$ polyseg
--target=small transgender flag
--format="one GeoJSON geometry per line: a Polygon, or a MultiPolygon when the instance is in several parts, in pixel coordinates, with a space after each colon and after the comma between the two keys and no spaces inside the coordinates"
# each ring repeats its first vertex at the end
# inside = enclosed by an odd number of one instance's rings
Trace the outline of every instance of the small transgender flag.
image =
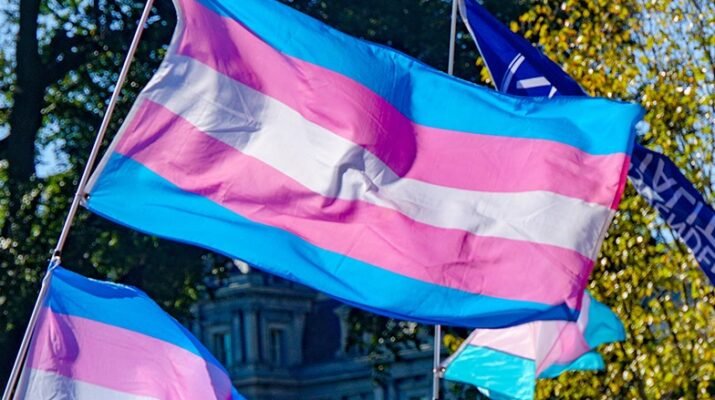
{"type": "Polygon", "coordinates": [[[458,351],[443,363],[445,379],[472,384],[493,400],[534,400],[536,381],[539,378],[554,378],[567,371],[603,370],[605,366],[603,359],[595,350],[599,345],[625,340],[625,329],[616,315],[606,306],[594,299],[586,292],[583,297],[582,310],[577,321],[539,321],[498,330],[477,329],[468,337],[458,351]]]}
{"type": "Polygon", "coordinates": [[[167,314],[143,292],[131,287],[89,279],[58,267],[53,267],[48,296],[39,317],[15,399],[41,400],[45,399],[104,400],[243,400],[233,387],[227,372],[199,341],[177,321],[167,314]]]}

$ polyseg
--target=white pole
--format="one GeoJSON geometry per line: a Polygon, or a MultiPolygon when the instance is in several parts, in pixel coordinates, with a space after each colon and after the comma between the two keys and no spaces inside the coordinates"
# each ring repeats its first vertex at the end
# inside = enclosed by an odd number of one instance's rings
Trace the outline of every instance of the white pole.
{"type": "Polygon", "coordinates": [[[450,29],[450,38],[448,68],[448,74],[453,76],[454,72],[455,53],[456,41],[457,12],[458,10],[458,0],[453,0],[452,3],[451,24],[450,29]]]}
{"type": "Polygon", "coordinates": [[[20,376],[21,366],[27,353],[32,332],[36,324],[41,309],[45,301],[50,285],[52,273],[56,265],[51,263],[43,279],[41,289],[33,309],[31,316],[24,334],[22,343],[15,360],[12,371],[3,395],[2,400],[10,400],[13,391],[17,385],[20,376]]]}
{"type": "Polygon", "coordinates": [[[37,321],[38,315],[47,295],[54,267],[59,265],[63,248],[75,217],[79,204],[85,195],[84,191],[91,171],[96,160],[102,143],[107,130],[122,87],[126,79],[140,39],[149,16],[154,0],[147,0],[142,14],[124,62],[94,143],[64,224],[53,253],[51,264],[43,280],[42,286],[26,329],[9,379],[3,395],[2,400],[9,400],[17,386],[22,368],[37,321]]]}
{"type": "MultiPolygon", "coordinates": [[[[442,336],[441,325],[437,324],[434,328],[434,338],[433,347],[434,351],[433,356],[433,379],[432,400],[439,400],[440,396],[440,375],[441,353],[442,336]]],[[[454,72],[456,37],[457,13],[458,9],[458,0],[452,0],[452,6],[450,30],[449,55],[448,64],[448,74],[453,76],[454,72]]]]}

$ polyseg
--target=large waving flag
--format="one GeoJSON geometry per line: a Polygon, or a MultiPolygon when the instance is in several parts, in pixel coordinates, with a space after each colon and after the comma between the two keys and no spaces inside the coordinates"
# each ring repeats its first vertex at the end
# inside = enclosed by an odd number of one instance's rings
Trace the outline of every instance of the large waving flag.
{"type": "Polygon", "coordinates": [[[34,331],[24,369],[15,399],[37,400],[52,399],[97,400],[243,400],[233,387],[227,372],[196,338],[141,291],[131,287],[88,279],[59,267],[53,267],[48,295],[34,331]]]}
{"type": "Polygon", "coordinates": [[[475,385],[493,400],[504,399],[530,400],[534,398],[536,378],[553,378],[566,371],[585,370],[599,370],[604,368],[603,358],[593,350],[600,345],[625,339],[625,330],[619,319],[609,308],[595,300],[588,294],[584,294],[582,313],[576,322],[553,321],[539,321],[499,330],[477,329],[468,337],[458,351],[443,363],[444,375],[446,379],[475,385]]]}
{"type": "Polygon", "coordinates": [[[448,76],[394,50],[352,38],[273,0],[178,0],[179,24],[164,63],[142,93],[90,183],[87,207],[93,212],[145,232],[206,247],[247,262],[266,271],[308,285],[355,306],[402,319],[476,327],[501,327],[536,319],[574,319],[592,265],[623,188],[636,123],[643,113],[639,106],[600,99],[578,98],[551,102],[506,96],[448,76]]]}
{"type": "MultiPolygon", "coordinates": [[[[522,96],[545,96],[552,97],[560,95],[579,96],[587,95],[577,83],[558,66],[527,41],[507,28],[474,0],[459,0],[461,14],[482,55],[498,90],[502,92],[522,96]]],[[[629,177],[638,191],[660,214],[690,248],[711,282],[715,285],[715,212],[674,164],[665,156],[637,144],[634,148],[629,177]]]]}

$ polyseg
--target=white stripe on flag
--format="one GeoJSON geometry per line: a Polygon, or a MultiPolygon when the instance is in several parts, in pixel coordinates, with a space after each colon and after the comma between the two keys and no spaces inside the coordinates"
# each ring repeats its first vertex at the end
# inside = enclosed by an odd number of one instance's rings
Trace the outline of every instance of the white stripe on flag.
{"type": "Polygon", "coordinates": [[[80,381],[54,373],[35,369],[30,369],[25,371],[19,388],[13,400],[33,400],[56,399],[79,400],[160,400],[155,398],[125,393],[100,386],[80,381]]]}
{"type": "Polygon", "coordinates": [[[611,216],[612,211],[606,207],[546,191],[536,191],[509,193],[480,192],[446,187],[411,179],[400,178],[377,157],[360,146],[306,119],[295,110],[190,58],[176,55],[164,65],[162,82],[149,86],[142,96],[161,105],[190,122],[203,132],[268,165],[295,180],[314,192],[330,198],[364,202],[398,211],[410,218],[436,227],[464,230],[478,235],[542,243],[574,250],[587,257],[592,257],[602,229],[611,216]]]}

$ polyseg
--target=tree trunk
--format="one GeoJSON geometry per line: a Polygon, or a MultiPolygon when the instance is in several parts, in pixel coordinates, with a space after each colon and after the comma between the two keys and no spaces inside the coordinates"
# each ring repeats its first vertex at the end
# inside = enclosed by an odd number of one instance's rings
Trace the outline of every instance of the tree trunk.
{"type": "Polygon", "coordinates": [[[44,102],[45,88],[44,69],[39,53],[37,34],[40,0],[21,0],[19,12],[19,30],[16,45],[16,81],[10,118],[10,133],[7,139],[8,183],[10,194],[8,209],[8,217],[3,228],[3,233],[12,236],[13,219],[17,216],[21,208],[22,197],[27,189],[29,181],[35,172],[35,142],[38,131],[41,125],[41,112],[44,102]]]}

